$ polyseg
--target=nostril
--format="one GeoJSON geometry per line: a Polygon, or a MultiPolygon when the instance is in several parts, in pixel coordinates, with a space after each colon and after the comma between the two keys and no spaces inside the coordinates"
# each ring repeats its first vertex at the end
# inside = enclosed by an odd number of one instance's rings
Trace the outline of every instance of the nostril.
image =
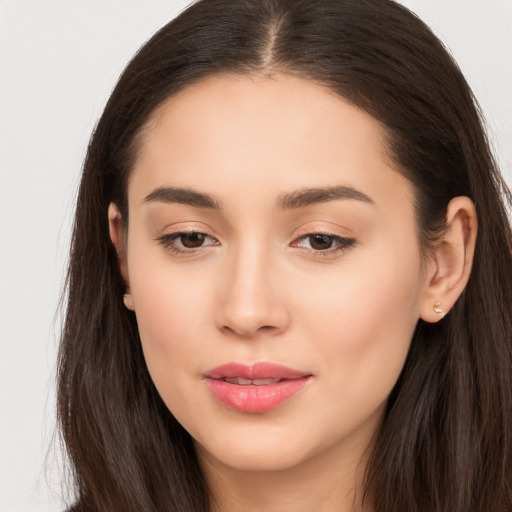
{"type": "Polygon", "coordinates": [[[227,335],[249,338],[262,334],[270,335],[275,333],[276,334],[282,330],[284,326],[272,325],[267,324],[263,325],[258,325],[257,323],[245,322],[234,323],[233,321],[222,326],[221,329],[227,335]]]}

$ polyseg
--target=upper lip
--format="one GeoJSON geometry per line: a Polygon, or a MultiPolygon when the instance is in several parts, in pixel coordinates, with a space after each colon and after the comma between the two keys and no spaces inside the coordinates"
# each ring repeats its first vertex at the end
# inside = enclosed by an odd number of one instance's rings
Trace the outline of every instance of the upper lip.
{"type": "Polygon", "coordinates": [[[255,380],[260,379],[296,379],[312,375],[308,372],[292,369],[282,365],[268,362],[260,362],[250,365],[232,362],[218,366],[210,370],[203,375],[207,378],[214,379],[234,378],[239,377],[245,379],[255,380]]]}

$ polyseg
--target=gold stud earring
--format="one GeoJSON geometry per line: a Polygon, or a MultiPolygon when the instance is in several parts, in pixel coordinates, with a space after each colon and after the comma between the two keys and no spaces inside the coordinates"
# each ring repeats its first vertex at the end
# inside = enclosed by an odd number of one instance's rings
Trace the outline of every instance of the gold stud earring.
{"type": "Polygon", "coordinates": [[[445,312],[444,311],[441,307],[441,304],[438,302],[434,304],[433,308],[434,312],[440,316],[440,317],[444,317],[445,316],[445,312]]]}
{"type": "Polygon", "coordinates": [[[132,296],[131,294],[125,293],[123,296],[123,301],[126,308],[132,311],[134,310],[134,306],[132,296]]]}

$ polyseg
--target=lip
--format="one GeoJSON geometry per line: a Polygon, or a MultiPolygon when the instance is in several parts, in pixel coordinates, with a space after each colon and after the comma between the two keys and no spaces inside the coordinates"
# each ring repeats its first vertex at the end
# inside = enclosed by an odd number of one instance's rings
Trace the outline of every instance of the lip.
{"type": "Polygon", "coordinates": [[[237,363],[229,363],[216,367],[204,374],[208,388],[221,404],[229,408],[240,412],[255,413],[261,413],[274,409],[303,389],[311,377],[311,373],[295,370],[281,365],[265,362],[261,362],[253,365],[248,365],[237,363]],[[248,380],[280,380],[276,382],[257,385],[253,384],[243,385],[225,381],[224,379],[238,378],[248,380]]]}

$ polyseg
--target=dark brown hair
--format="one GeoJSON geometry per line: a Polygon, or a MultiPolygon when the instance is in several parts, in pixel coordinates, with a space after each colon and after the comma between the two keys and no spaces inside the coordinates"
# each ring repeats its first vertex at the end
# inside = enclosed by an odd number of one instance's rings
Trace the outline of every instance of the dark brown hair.
{"type": "Polygon", "coordinates": [[[130,62],[112,94],[90,142],[79,192],[68,276],[67,310],[60,351],[58,382],[58,414],[76,485],[76,510],[102,512],[208,511],[208,491],[190,438],[162,402],[150,378],[143,358],[135,317],[123,307],[124,284],[109,237],[107,211],[110,201],[116,203],[127,221],[127,180],[147,119],[167,97],[203,77],[217,73],[288,73],[323,84],[379,120],[386,131],[390,153],[398,168],[415,186],[418,233],[426,253],[443,229],[446,206],[454,196],[469,196],[476,204],[479,226],[474,266],[467,288],[448,316],[436,325],[419,321],[404,369],[389,399],[385,417],[368,464],[365,485],[365,500],[375,512],[435,512],[502,511],[512,509],[511,477],[512,473],[512,236],[505,205],[511,203],[510,193],[495,166],[471,90],[453,61],[432,32],[408,10],[390,0],[205,0],[195,3],[151,38],[130,62]]]}

